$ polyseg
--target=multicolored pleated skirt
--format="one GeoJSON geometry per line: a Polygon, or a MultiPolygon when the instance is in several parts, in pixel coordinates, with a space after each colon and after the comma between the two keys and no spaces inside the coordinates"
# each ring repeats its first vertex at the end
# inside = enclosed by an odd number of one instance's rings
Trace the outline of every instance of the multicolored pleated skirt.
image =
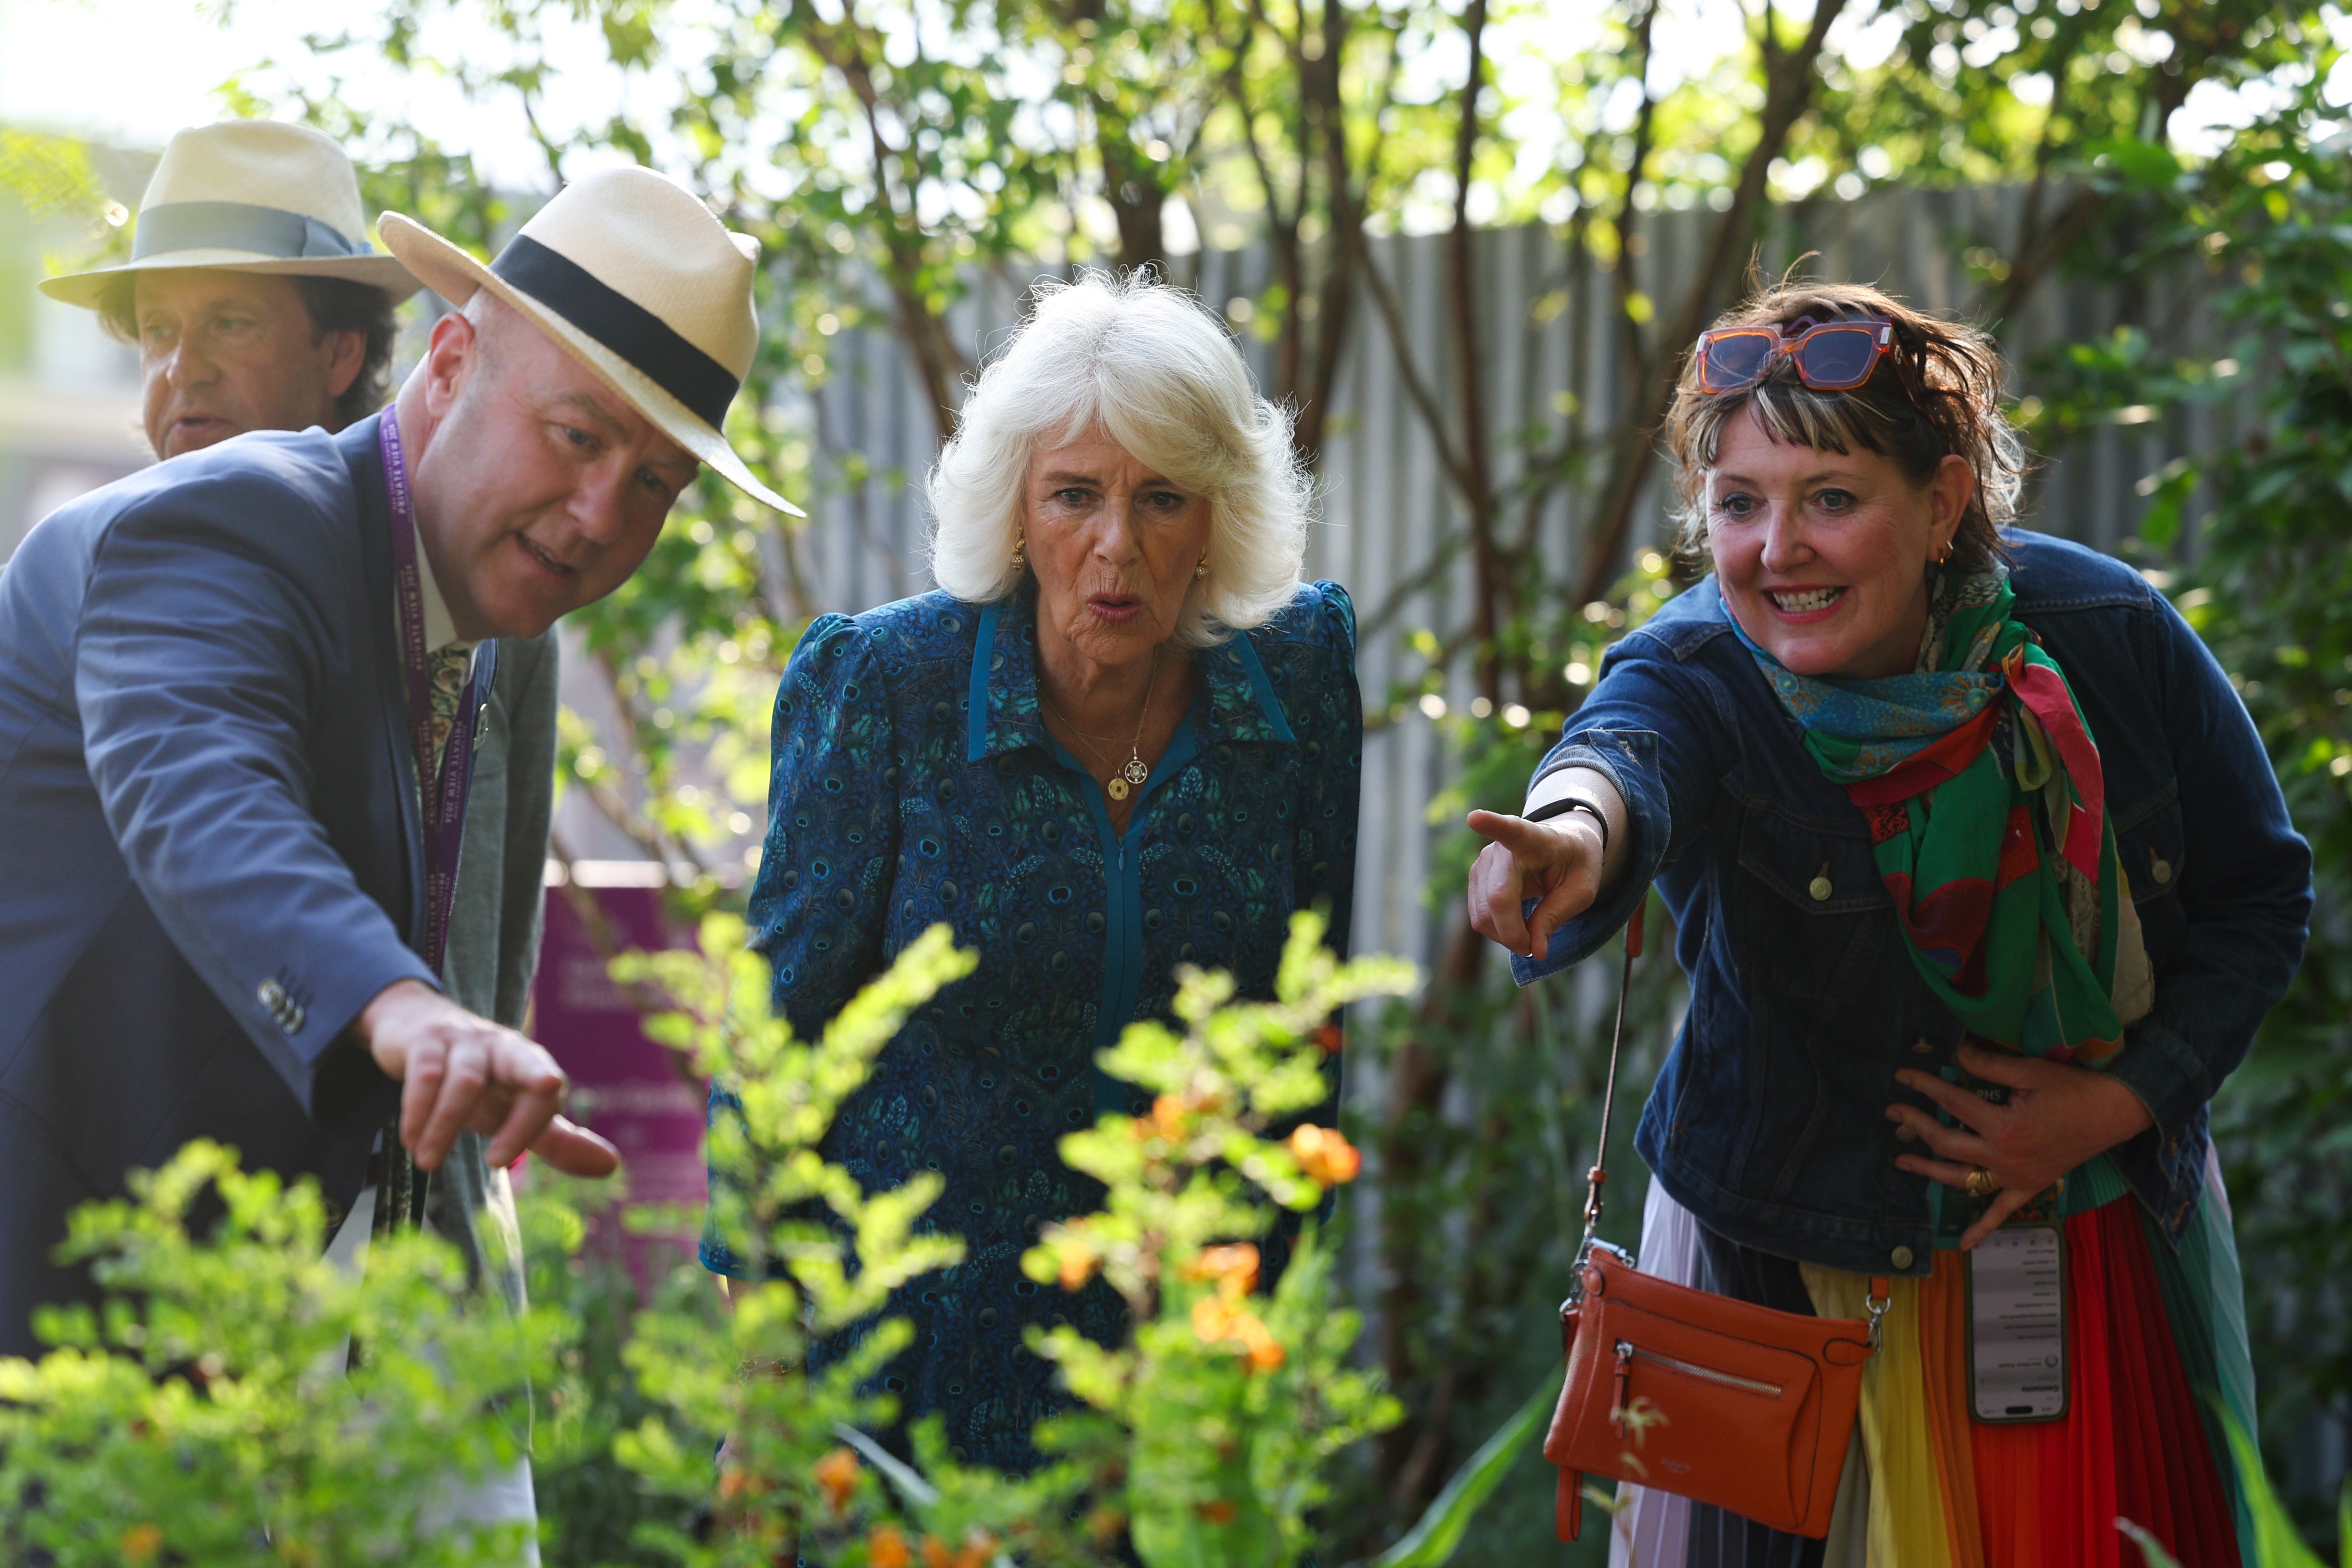
{"type": "MultiPolygon", "coordinates": [[[[2188,1568],[2235,1568],[2253,1561],[2250,1519],[2214,1400],[2249,1433],[2255,1431],[2253,1384],[2237,1256],[2218,1166],[2209,1156],[2206,1190],[2195,1221],[2178,1252],[2151,1226],[2108,1161],[2096,1159],[2069,1180],[2063,1220],[2069,1398],[2063,1418],[2018,1426],[1980,1424],[1970,1415],[1967,1365],[1967,1298],[1962,1255],[1939,1250],[1931,1278],[1896,1279],[1882,1351],[1864,1373],[1861,1410],[1827,1540],[1799,1538],[1649,1488],[1622,1487],[1613,1523],[1612,1568],[2140,1568],[2143,1554],[2116,1521],[2141,1526],[2188,1568]]],[[[1643,1271],[1781,1310],[1849,1318],[1863,1315],[1866,1279],[1770,1257],[1708,1232],[1652,1182],[1639,1259],[1643,1271]]]]}

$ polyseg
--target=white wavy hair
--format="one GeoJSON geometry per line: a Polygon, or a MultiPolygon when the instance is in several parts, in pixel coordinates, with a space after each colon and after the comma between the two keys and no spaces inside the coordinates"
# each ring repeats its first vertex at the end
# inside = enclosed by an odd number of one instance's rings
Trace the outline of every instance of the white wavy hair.
{"type": "Polygon", "coordinates": [[[1291,415],[1255,393],[1245,363],[1219,319],[1187,294],[1139,270],[1121,278],[1088,271],[1071,283],[1040,283],[1033,313],[978,377],[925,487],[933,515],[932,569],[938,585],[961,600],[982,604],[1010,595],[1023,574],[1012,564],[1029,464],[1037,445],[1098,426],[1138,460],[1210,501],[1209,574],[1190,586],[1174,634],[1180,647],[1206,647],[1268,619],[1297,591],[1312,505],[1313,485],[1291,452],[1291,415]]]}

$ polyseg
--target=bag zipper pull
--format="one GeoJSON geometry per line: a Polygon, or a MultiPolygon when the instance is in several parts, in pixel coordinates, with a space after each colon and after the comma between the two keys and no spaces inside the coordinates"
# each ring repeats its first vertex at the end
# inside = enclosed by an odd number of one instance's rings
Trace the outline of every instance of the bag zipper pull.
{"type": "Polygon", "coordinates": [[[1615,1369],[1613,1399],[1610,1417],[1612,1426],[1622,1429],[1627,1409],[1630,1388],[1630,1372],[1634,1352],[1630,1341],[1619,1340],[1614,1346],[1615,1369]]]}

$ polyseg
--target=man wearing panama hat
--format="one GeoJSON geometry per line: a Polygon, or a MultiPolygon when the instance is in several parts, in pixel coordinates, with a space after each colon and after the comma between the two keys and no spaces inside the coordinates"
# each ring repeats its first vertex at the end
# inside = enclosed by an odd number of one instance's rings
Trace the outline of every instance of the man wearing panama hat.
{"type": "MultiPolygon", "coordinates": [[[[335,142],[306,125],[236,120],[182,131],[168,144],[142,197],[127,262],[44,280],[49,297],[98,310],[109,331],[140,353],[145,427],[157,458],[180,457],[254,430],[341,429],[382,407],[395,332],[394,307],[420,286],[399,260],[370,249],[354,166],[335,142]]],[[[474,756],[463,837],[471,848],[459,870],[441,976],[448,995],[474,1013],[511,1027],[522,1023],[541,935],[542,868],[552,804],[559,659],[553,635],[501,639],[474,756]]],[[[519,1309],[525,1294],[510,1192],[503,1173],[487,1165],[481,1135],[467,1131],[456,1141],[437,1179],[425,1185],[422,1218],[466,1256],[470,1276],[488,1293],[519,1309]]]]}
{"type": "MultiPolygon", "coordinates": [[[[392,255],[453,303],[392,408],[340,432],[250,433],[93,491],[37,524],[0,577],[0,1353],[31,1352],[34,1305],[89,1295],[89,1280],[50,1261],[68,1211],[200,1135],[236,1144],[248,1165],[317,1176],[331,1201],[365,1212],[376,1133],[387,1124],[420,1172],[440,1170],[463,1132],[484,1136],[492,1169],[530,1149],[567,1171],[609,1172],[611,1148],[558,1116],[564,1079],[542,1047],[453,999],[442,979],[485,697],[500,681],[499,649],[616,588],[644,560],[677,496],[706,463],[760,501],[790,510],[729,448],[719,426],[756,349],[755,248],[673,181],[630,167],[589,176],[557,195],[489,268],[404,218],[380,225],[392,255]]],[[[377,1209],[411,1211],[422,1194],[386,1160],[377,1209]]]]}
{"type": "Polygon", "coordinates": [[[266,121],[237,121],[186,129],[171,139],[142,200],[130,258],[120,264],[44,279],[39,287],[52,299],[98,310],[108,330],[141,353],[145,431],[158,458],[176,457],[253,429],[341,428],[382,405],[395,331],[393,308],[419,286],[404,266],[367,246],[360,194],[351,161],[330,138],[309,127],[266,121]]]}
{"type": "MultiPolygon", "coordinates": [[[[382,407],[395,329],[394,307],[421,286],[401,262],[367,246],[356,173],[341,148],[314,128],[266,121],[231,121],[182,131],[171,140],[142,197],[128,262],[44,280],[50,297],[99,310],[110,331],[140,352],[147,431],[158,458],[179,457],[255,430],[342,429],[382,407]]],[[[463,836],[469,851],[459,869],[441,974],[447,994],[472,1012],[513,1028],[522,1024],[541,937],[544,858],[552,805],[559,658],[553,634],[499,639],[472,763],[463,836]]],[[[503,1175],[486,1165],[481,1136],[467,1131],[456,1142],[437,1180],[425,1185],[424,1218],[464,1253],[475,1280],[515,1306],[524,1294],[509,1193],[503,1175]]]]}

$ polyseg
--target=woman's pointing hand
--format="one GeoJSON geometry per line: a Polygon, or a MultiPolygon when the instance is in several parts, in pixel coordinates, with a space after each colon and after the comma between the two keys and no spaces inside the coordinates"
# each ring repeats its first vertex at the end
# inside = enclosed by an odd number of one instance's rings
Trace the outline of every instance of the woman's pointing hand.
{"type": "Polygon", "coordinates": [[[1519,956],[1544,962],[1552,931],[1593,904],[1603,875],[1604,842],[1600,826],[1587,812],[1570,811],[1543,821],[1475,809],[1467,816],[1468,826],[1489,841],[1480,851],[1468,878],[1468,907],[1472,928],[1519,956]],[[1538,900],[1534,910],[1522,913],[1528,899],[1538,900]]]}

